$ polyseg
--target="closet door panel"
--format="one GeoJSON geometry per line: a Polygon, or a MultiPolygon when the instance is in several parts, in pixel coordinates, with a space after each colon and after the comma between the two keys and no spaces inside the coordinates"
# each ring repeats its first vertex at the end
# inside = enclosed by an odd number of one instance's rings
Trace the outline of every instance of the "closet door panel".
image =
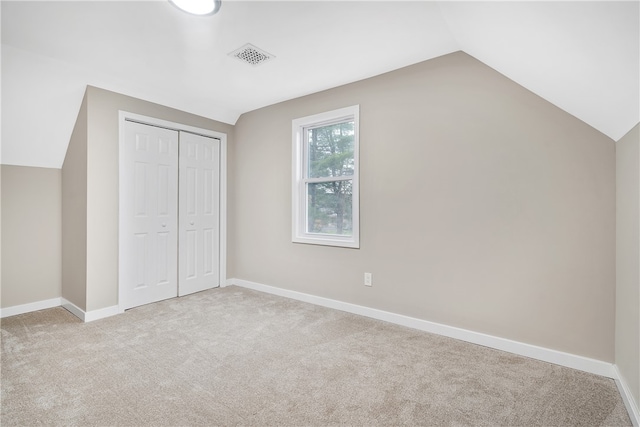
{"type": "Polygon", "coordinates": [[[179,295],[184,295],[219,286],[220,226],[219,199],[220,175],[220,141],[214,138],[206,137],[185,132],[180,132],[180,158],[179,221],[179,295]]]}
{"type": "Polygon", "coordinates": [[[128,121],[125,124],[125,140],[121,160],[120,208],[121,212],[120,272],[121,305],[125,309],[177,296],[177,280],[178,210],[177,206],[178,192],[178,132],[128,121]]]}

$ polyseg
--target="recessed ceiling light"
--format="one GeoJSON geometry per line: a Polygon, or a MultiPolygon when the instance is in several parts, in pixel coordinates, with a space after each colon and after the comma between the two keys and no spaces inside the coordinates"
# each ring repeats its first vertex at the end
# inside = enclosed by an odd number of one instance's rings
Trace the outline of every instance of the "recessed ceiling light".
{"type": "Polygon", "coordinates": [[[221,4],[221,0],[169,0],[169,2],[173,4],[182,10],[189,13],[196,15],[211,15],[216,13],[219,11],[221,4]]]}

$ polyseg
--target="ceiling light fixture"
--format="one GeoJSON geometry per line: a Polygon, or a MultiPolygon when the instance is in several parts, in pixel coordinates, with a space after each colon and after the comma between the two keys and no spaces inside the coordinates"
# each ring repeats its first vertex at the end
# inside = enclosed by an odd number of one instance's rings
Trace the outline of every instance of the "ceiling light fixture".
{"type": "Polygon", "coordinates": [[[191,14],[198,15],[212,15],[218,12],[221,6],[221,0],[169,0],[170,4],[171,3],[180,9],[191,14]]]}

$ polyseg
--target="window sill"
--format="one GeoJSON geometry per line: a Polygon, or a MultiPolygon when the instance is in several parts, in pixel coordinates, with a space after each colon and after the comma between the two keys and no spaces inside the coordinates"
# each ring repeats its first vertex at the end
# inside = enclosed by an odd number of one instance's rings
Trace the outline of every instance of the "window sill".
{"type": "Polygon", "coordinates": [[[308,244],[313,245],[327,246],[340,247],[354,249],[358,249],[360,248],[358,240],[353,238],[342,239],[331,236],[323,237],[325,236],[311,236],[299,237],[295,236],[297,237],[292,238],[292,243],[308,244]]]}

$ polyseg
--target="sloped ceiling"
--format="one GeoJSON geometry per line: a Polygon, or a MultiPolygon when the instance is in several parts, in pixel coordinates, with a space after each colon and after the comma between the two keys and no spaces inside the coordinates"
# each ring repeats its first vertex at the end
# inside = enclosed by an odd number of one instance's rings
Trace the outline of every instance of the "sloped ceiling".
{"type": "Polygon", "coordinates": [[[188,16],[165,1],[117,2],[2,1],[2,143],[0,163],[7,164],[61,168],[86,84],[93,85],[233,124],[243,112],[365,78],[453,52],[461,49],[617,141],[640,120],[640,9],[638,1],[541,2],[317,1],[226,1],[217,15],[206,17],[188,16]],[[254,67],[243,63],[227,54],[249,42],[274,55],[275,59],[254,67]]]}

